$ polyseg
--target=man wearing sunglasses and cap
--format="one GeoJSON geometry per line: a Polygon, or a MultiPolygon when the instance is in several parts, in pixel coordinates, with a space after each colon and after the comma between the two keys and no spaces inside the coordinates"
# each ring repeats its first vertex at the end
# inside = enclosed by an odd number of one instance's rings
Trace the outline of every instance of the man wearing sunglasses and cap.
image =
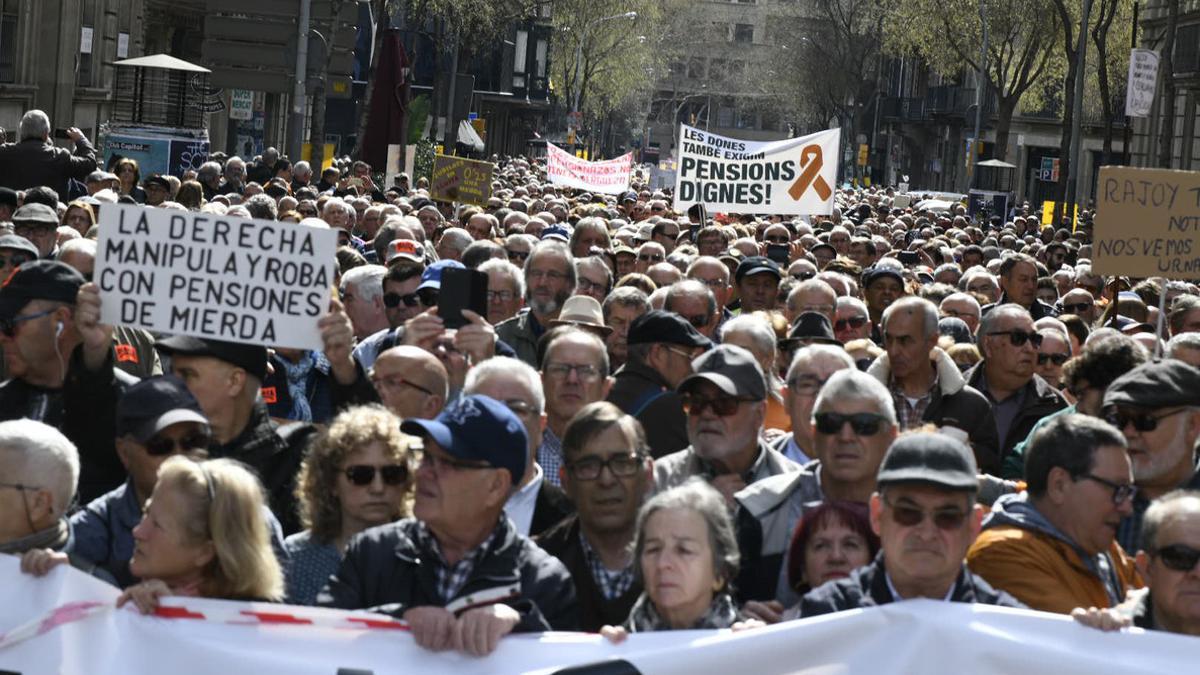
{"type": "Polygon", "coordinates": [[[484,395],[465,395],[432,420],[407,420],[400,429],[423,440],[424,448],[416,476],[414,517],[367,530],[351,541],[341,567],[318,597],[318,604],[345,609],[370,609],[405,619],[417,644],[433,651],[454,650],[480,656],[493,652],[499,639],[508,633],[576,629],[578,622],[574,585],[565,566],[518,532],[503,508],[524,474],[529,453],[526,431],[518,416],[503,403],[484,395]]]}
{"type": "Polygon", "coordinates": [[[983,509],[976,504],[977,471],[972,451],[962,442],[943,434],[913,431],[898,438],[887,451],[877,475],[878,490],[870,497],[870,521],[882,544],[875,561],[850,573],[849,577],[828,582],[810,591],[784,618],[797,614],[804,618],[850,609],[870,607],[916,598],[1023,608],[1023,604],[1004,591],[995,589],[963,564],[964,556],[980,530],[983,509]]]}
{"type": "Polygon", "coordinates": [[[1064,415],[1054,419],[1035,435],[1026,453],[1025,472],[1027,492],[1000,496],[984,523],[983,530],[966,556],[971,570],[1036,610],[1068,614],[1076,607],[1114,607],[1125,599],[1127,591],[1143,586],[1133,562],[1115,540],[1117,527],[1132,511],[1132,500],[1136,492],[1125,439],[1117,429],[1102,420],[1082,415],[1064,415]]]}

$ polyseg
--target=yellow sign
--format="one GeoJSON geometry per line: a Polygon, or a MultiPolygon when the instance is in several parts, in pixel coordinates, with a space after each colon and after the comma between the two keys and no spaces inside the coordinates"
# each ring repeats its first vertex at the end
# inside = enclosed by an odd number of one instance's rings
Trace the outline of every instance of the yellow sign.
{"type": "MultiPolygon", "coordinates": [[[[321,171],[331,167],[333,162],[335,149],[333,144],[325,143],[324,156],[322,164],[321,171]]],[[[312,147],[310,143],[305,143],[302,145],[301,158],[304,161],[311,162],[312,154],[312,147]]]]}
{"type": "Polygon", "coordinates": [[[1094,234],[1093,271],[1098,274],[1142,277],[1163,276],[1169,279],[1200,279],[1200,172],[1126,167],[1101,167],[1097,187],[1097,208],[1094,234]]]}
{"type": "MultiPolygon", "coordinates": [[[[1051,225],[1055,224],[1053,221],[1056,202],[1052,201],[1043,201],[1041,225],[1051,225]]],[[[1078,212],[1079,208],[1077,204],[1070,215],[1073,223],[1077,224],[1078,220],[1078,212]]],[[[1066,210],[1064,207],[1064,216],[1066,210]]]]}
{"type": "Polygon", "coordinates": [[[860,144],[858,150],[858,166],[865,166],[868,164],[869,148],[868,144],[860,144]]]}
{"type": "Polygon", "coordinates": [[[431,182],[431,197],[437,201],[455,202],[479,205],[485,205],[491,194],[491,181],[494,165],[491,163],[435,154],[431,182]]]}

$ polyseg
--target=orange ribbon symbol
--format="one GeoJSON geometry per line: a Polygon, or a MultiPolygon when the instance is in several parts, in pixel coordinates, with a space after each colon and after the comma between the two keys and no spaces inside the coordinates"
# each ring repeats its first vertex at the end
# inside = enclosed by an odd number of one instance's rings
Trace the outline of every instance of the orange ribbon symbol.
{"type": "Polygon", "coordinates": [[[820,174],[823,164],[821,145],[813,144],[803,148],[800,161],[803,171],[797,180],[790,188],[788,192],[793,199],[798,201],[807,189],[811,185],[822,200],[828,200],[831,196],[831,188],[820,174]]]}

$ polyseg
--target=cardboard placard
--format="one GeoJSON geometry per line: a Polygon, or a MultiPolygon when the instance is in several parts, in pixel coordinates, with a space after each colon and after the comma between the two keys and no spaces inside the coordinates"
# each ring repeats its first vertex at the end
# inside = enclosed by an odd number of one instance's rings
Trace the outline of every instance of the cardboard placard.
{"type": "Polygon", "coordinates": [[[127,205],[107,205],[101,212],[94,278],[100,289],[102,323],[136,327],[171,335],[188,335],[229,341],[301,349],[322,349],[317,321],[329,305],[335,265],[336,231],[305,225],[127,205]]]}
{"type": "Polygon", "coordinates": [[[453,156],[435,155],[433,164],[430,196],[437,201],[454,202],[484,206],[491,195],[491,179],[494,165],[489,162],[477,161],[453,156]]]}
{"type": "Polygon", "coordinates": [[[1094,232],[1093,271],[1098,274],[1142,277],[1161,276],[1171,279],[1200,279],[1200,172],[1105,166],[1100,169],[1097,191],[1097,212],[1094,232]]]}

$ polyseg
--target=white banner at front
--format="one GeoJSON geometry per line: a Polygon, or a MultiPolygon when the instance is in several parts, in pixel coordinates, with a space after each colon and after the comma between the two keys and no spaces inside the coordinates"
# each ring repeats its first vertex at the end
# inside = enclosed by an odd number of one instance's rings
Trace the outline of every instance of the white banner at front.
{"type": "Polygon", "coordinates": [[[0,670],[29,674],[54,673],[105,675],[252,673],[256,675],[359,675],[409,673],[425,675],[486,675],[516,673],[554,673],[571,666],[575,675],[588,672],[657,675],[817,673],[821,674],[1020,675],[1156,675],[1193,672],[1200,643],[1196,638],[1134,629],[1120,633],[1104,633],[1076,625],[1066,616],[984,606],[920,600],[846,612],[737,633],[726,631],[680,631],[633,635],[622,645],[612,645],[595,634],[557,633],[506,636],[492,655],[482,658],[422,650],[398,623],[377,615],[302,607],[168,597],[163,604],[175,618],[143,616],[131,607],[113,609],[118,590],[68,567],[59,567],[40,580],[20,574],[17,558],[0,554],[0,670]]]}
{"type": "Polygon", "coordinates": [[[599,161],[590,161],[578,158],[550,143],[547,143],[547,175],[551,183],[603,194],[619,194],[629,189],[632,166],[632,153],[627,153],[615,159],[599,161]]]}
{"type": "Polygon", "coordinates": [[[1151,49],[1131,49],[1127,85],[1126,108],[1125,115],[1132,117],[1147,117],[1150,113],[1155,96],[1159,59],[1159,54],[1151,49]]]}
{"type": "Polygon", "coordinates": [[[770,142],[757,142],[726,137],[681,124],[675,191],[676,209],[682,212],[691,205],[701,203],[711,212],[801,215],[828,214],[832,212],[838,165],[840,129],[831,129],[802,137],[770,142]]]}

